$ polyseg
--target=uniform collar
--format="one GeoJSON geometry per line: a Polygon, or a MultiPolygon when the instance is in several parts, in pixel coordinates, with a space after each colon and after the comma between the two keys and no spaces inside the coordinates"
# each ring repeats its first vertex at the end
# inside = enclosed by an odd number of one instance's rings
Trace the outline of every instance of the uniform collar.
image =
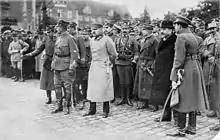
{"type": "Polygon", "coordinates": [[[182,29],[179,33],[191,33],[190,29],[188,28],[184,28],[186,29],[182,29]]]}

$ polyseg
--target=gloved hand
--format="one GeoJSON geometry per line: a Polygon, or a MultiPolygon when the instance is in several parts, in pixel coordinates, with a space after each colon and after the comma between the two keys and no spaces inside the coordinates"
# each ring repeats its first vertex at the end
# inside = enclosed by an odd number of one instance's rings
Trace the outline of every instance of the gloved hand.
{"type": "Polygon", "coordinates": [[[71,76],[75,76],[75,69],[69,69],[68,73],[70,77],[71,76]]]}
{"type": "Polygon", "coordinates": [[[215,58],[214,57],[214,56],[210,57],[208,59],[209,64],[210,63],[214,63],[215,58]]]}
{"type": "Polygon", "coordinates": [[[177,84],[175,81],[172,81],[172,88],[175,89],[176,89],[178,85],[177,84]]]}

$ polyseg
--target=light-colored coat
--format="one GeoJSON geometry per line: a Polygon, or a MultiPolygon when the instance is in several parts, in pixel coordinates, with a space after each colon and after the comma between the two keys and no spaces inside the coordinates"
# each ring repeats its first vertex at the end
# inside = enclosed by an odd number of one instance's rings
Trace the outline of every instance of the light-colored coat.
{"type": "Polygon", "coordinates": [[[107,36],[103,36],[100,40],[96,40],[92,39],[90,42],[91,51],[92,55],[92,60],[89,72],[88,82],[87,99],[93,102],[104,102],[112,100],[114,98],[113,81],[112,71],[109,56],[114,56],[114,58],[117,54],[115,47],[115,45],[111,38],[107,36]]]}
{"type": "Polygon", "coordinates": [[[186,55],[190,55],[197,56],[202,43],[201,37],[200,39],[189,31],[189,29],[184,29],[178,36],[176,40],[175,47],[175,54],[173,66],[171,73],[170,80],[175,81],[177,81],[177,70],[180,69],[184,69],[184,72],[183,81],[179,88],[178,88],[180,96],[180,102],[178,105],[174,106],[174,109],[180,112],[186,112],[184,113],[195,111],[208,109],[209,103],[208,105],[208,100],[206,91],[204,78],[203,73],[201,66],[201,65],[198,59],[194,57],[189,57],[186,55]]]}

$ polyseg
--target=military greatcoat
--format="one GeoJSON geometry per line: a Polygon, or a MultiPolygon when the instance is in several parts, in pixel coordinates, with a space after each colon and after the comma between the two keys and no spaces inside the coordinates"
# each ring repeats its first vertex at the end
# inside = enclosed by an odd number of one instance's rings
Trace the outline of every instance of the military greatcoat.
{"type": "Polygon", "coordinates": [[[202,45],[202,41],[199,40],[195,35],[191,33],[189,29],[183,29],[180,34],[178,34],[175,45],[175,51],[173,67],[171,71],[171,73],[170,80],[175,81],[177,81],[177,73],[178,69],[184,69],[183,81],[179,88],[178,87],[180,98],[180,102],[177,106],[172,107],[179,112],[181,112],[186,113],[200,110],[204,110],[208,108],[208,100],[206,91],[204,78],[203,73],[201,66],[201,64],[199,61],[198,55],[200,46],[202,45]]]}

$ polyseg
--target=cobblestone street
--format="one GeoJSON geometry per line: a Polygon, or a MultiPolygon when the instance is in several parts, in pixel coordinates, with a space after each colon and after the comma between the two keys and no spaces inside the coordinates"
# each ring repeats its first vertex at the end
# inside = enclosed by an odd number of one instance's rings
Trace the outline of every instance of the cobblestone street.
{"type": "Polygon", "coordinates": [[[73,109],[70,115],[64,115],[63,113],[51,114],[51,111],[55,109],[55,104],[49,105],[45,105],[45,92],[39,89],[39,80],[30,80],[23,83],[13,83],[10,79],[0,78],[0,140],[74,140],[146,140],[198,140],[210,140],[218,133],[209,131],[209,127],[214,125],[218,121],[215,119],[210,119],[204,116],[198,116],[197,127],[197,135],[187,135],[186,138],[179,138],[167,137],[166,133],[174,130],[172,127],[173,123],[157,123],[153,120],[160,115],[161,111],[155,113],[146,110],[138,111],[134,108],[131,108],[127,106],[119,106],[111,105],[111,113],[109,117],[105,119],[101,116],[102,111],[100,103],[98,106],[97,114],[95,116],[87,117],[82,117],[82,114],[87,111],[88,105],[87,103],[86,108],[82,111],[75,110],[73,109]]]}

